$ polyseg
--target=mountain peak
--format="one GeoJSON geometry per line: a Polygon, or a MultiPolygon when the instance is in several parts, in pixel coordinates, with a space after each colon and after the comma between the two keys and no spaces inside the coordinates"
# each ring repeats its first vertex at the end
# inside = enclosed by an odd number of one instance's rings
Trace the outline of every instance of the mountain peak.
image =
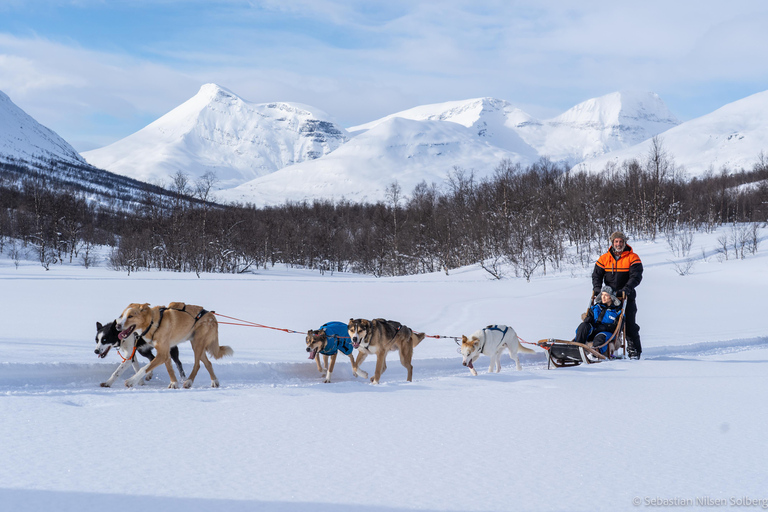
{"type": "Polygon", "coordinates": [[[39,123],[20,108],[4,93],[0,90],[0,158],[7,157],[24,160],[58,160],[81,165],[85,163],[76,150],[72,147],[57,134],[39,123]]]}
{"type": "Polygon", "coordinates": [[[247,101],[225,88],[213,83],[202,86],[196,95],[141,130],[109,146],[84,153],[85,158],[92,164],[110,171],[146,181],[162,181],[182,169],[194,178],[213,171],[223,188],[233,187],[292,164],[321,157],[336,149],[347,140],[346,132],[329,120],[320,110],[304,105],[280,102],[260,104],[247,101]]]}
{"type": "Polygon", "coordinates": [[[234,93],[228,89],[217,84],[213,83],[208,83],[201,86],[201,87],[195,97],[202,97],[210,99],[217,98],[217,97],[230,98],[242,99],[234,93]]]}
{"type": "Polygon", "coordinates": [[[680,123],[657,94],[652,92],[618,91],[596,98],[590,99],[578,104],[550,121],[554,123],[558,123],[596,127],[618,126],[624,124],[629,120],[664,124],[670,128],[680,123]]]}

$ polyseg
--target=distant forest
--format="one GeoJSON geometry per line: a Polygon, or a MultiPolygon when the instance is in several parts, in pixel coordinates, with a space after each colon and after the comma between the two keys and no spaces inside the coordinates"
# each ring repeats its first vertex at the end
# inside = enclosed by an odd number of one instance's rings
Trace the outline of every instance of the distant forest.
{"type": "Polygon", "coordinates": [[[761,158],[752,170],[722,170],[687,180],[656,138],[646,159],[629,161],[591,175],[543,160],[526,167],[503,160],[488,179],[477,180],[471,171],[456,168],[447,174],[447,186],[422,183],[406,196],[395,181],[387,189],[386,200],[375,204],[319,201],[260,208],[249,205],[219,205],[211,202],[216,178],[210,174],[194,182],[179,172],[162,193],[152,187],[134,191],[131,202],[50,179],[50,174],[11,172],[0,165],[0,249],[17,261],[25,254],[32,255],[46,268],[61,262],[78,262],[86,266],[94,265],[94,246],[112,247],[108,261],[98,263],[125,272],[155,269],[188,272],[240,273],[280,263],[327,272],[347,271],[386,276],[442,271],[477,263],[499,279],[509,271],[526,278],[572,263],[588,265],[608,247],[607,236],[613,230],[623,230],[633,239],[664,238],[680,256],[688,256],[693,232],[728,224],[751,222],[753,227],[734,228],[732,236],[721,241],[725,255],[758,249],[757,224],[768,220],[768,162],[761,158]]]}

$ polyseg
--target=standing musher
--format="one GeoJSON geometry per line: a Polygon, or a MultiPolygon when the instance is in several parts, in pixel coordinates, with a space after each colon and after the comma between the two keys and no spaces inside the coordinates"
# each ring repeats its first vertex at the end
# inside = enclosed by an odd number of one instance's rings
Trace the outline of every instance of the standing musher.
{"type": "Polygon", "coordinates": [[[610,235],[611,248],[597,260],[592,275],[593,290],[596,295],[600,295],[603,284],[610,286],[617,294],[623,291],[627,298],[627,303],[625,311],[626,332],[628,344],[628,354],[631,359],[640,359],[642,349],[639,332],[640,328],[636,322],[636,315],[637,311],[635,287],[639,285],[642,279],[643,267],[641,260],[626,243],[626,236],[621,232],[617,231],[610,235]]]}

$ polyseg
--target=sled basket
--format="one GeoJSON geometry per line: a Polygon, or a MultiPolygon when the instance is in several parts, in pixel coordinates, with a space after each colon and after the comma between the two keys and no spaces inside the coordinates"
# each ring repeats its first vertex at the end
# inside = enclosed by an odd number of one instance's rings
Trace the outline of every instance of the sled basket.
{"type": "MultiPolygon", "coordinates": [[[[627,297],[623,295],[621,313],[616,327],[611,335],[600,346],[593,346],[566,340],[550,339],[539,340],[538,345],[548,353],[548,366],[563,367],[576,366],[584,363],[591,364],[607,360],[626,357],[625,312],[627,302],[627,297]]],[[[590,306],[592,305],[595,295],[590,300],[590,306]]]]}

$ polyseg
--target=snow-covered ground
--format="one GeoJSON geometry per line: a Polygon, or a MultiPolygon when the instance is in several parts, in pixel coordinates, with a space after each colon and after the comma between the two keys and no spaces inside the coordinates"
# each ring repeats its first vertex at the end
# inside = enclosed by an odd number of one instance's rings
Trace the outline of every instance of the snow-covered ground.
{"type": "MultiPolygon", "coordinates": [[[[408,383],[394,353],[379,387],[352,377],[348,361],[339,358],[332,384],[324,384],[304,349],[303,336],[265,329],[221,325],[220,338],[234,349],[234,357],[213,362],[223,387],[212,390],[203,368],[192,390],[170,390],[164,369],[143,388],[99,388],[120,361],[114,354],[98,360],[94,353],[95,322],[113,320],[129,302],[189,302],[236,318],[301,331],[353,317],[388,317],[433,335],[466,335],[490,323],[511,324],[525,341],[572,335],[590,293],[589,269],[569,269],[533,279],[492,280],[481,269],[467,268],[450,273],[385,279],[275,268],[244,276],[175,274],[166,272],[120,273],[101,268],[54,266],[49,272],[33,262],[22,262],[18,270],[7,256],[0,257],[3,327],[0,340],[0,510],[115,511],[143,509],[173,511],[227,510],[334,511],[476,510],[481,511],[609,511],[684,507],[692,510],[768,508],[768,445],[764,440],[768,417],[768,322],[763,295],[768,285],[768,243],[744,260],[723,260],[714,254],[718,233],[696,235],[691,256],[698,258],[689,275],[679,276],[666,242],[629,241],[645,264],[645,277],[637,292],[644,353],[641,361],[622,360],[567,369],[547,370],[543,353],[521,356],[523,370],[518,372],[505,354],[501,374],[469,376],[452,340],[428,338],[415,349],[414,382],[408,383]]],[[[181,344],[181,358],[188,369],[193,364],[189,344],[181,344]]],[[[362,367],[372,372],[371,358],[362,367]]]]}

